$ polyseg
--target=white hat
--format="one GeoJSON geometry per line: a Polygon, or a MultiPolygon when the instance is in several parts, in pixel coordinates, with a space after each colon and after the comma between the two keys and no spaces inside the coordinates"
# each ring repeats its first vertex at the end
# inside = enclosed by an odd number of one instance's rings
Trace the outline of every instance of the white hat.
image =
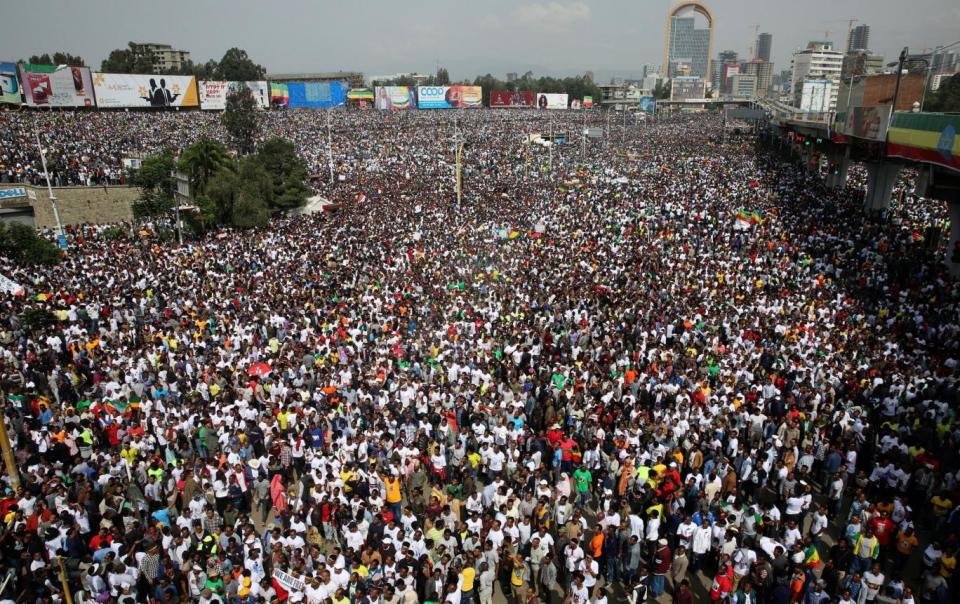
{"type": "Polygon", "coordinates": [[[660,546],[664,546],[668,545],[668,541],[664,538],[660,538],[662,539],[659,539],[658,543],[660,546]]]}
{"type": "Polygon", "coordinates": [[[256,458],[248,460],[248,464],[252,469],[257,470],[259,469],[261,464],[259,459],[256,458]]]}

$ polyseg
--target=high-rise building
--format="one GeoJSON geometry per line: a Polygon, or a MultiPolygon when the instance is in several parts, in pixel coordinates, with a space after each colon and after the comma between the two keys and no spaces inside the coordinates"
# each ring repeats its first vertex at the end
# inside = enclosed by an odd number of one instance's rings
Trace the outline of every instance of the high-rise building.
{"type": "Polygon", "coordinates": [[[756,84],[756,96],[761,97],[765,97],[773,82],[773,64],[767,61],[758,59],[748,62],[743,65],[741,69],[742,74],[755,76],[756,84]]]}
{"type": "Polygon", "coordinates": [[[152,64],[154,74],[170,73],[172,71],[179,71],[186,63],[190,61],[190,52],[186,51],[173,49],[171,45],[167,44],[147,43],[134,43],[132,49],[135,55],[147,57],[152,64]]]}
{"type": "Polygon", "coordinates": [[[865,24],[854,27],[850,30],[847,43],[847,52],[865,50],[869,50],[869,42],[870,26],[865,24]]]}
{"type": "Polygon", "coordinates": [[[758,84],[756,75],[742,74],[738,73],[731,78],[731,94],[737,98],[752,98],[758,95],[758,84]]]}
{"type": "Polygon", "coordinates": [[[508,83],[516,81],[518,79],[518,75],[517,72],[508,72],[506,75],[506,79],[508,83]]]}
{"type": "MultiPolygon", "coordinates": [[[[711,85],[713,90],[723,92],[728,92],[729,78],[732,75],[730,67],[738,65],[738,55],[736,51],[726,50],[719,53],[716,60],[713,61],[711,67],[711,85]]],[[[740,72],[737,68],[736,72],[740,72]]]]}
{"type": "Polygon", "coordinates": [[[701,2],[681,0],[674,5],[667,14],[664,50],[664,69],[669,79],[681,74],[709,81],[712,77],[711,60],[714,19],[712,12],[701,2]],[[707,29],[696,28],[696,15],[704,17],[707,22],[707,29]]]}
{"type": "Polygon", "coordinates": [[[772,34],[768,33],[760,33],[755,44],[755,55],[753,58],[768,62],[770,62],[772,43],[772,34]]]}
{"type": "Polygon", "coordinates": [[[810,41],[806,49],[796,51],[793,56],[792,63],[791,89],[794,99],[794,106],[799,107],[804,88],[803,82],[807,80],[829,80],[833,85],[827,88],[830,95],[827,111],[835,110],[844,54],[833,49],[833,43],[828,41],[810,41]]]}

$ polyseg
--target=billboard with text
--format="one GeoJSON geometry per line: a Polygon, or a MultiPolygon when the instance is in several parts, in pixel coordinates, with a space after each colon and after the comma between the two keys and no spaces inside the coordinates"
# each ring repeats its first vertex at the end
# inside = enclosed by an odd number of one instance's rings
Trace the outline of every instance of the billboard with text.
{"type": "Polygon", "coordinates": [[[407,110],[412,109],[416,106],[415,97],[415,88],[407,86],[378,86],[375,91],[375,105],[377,109],[386,110],[407,110]]]}
{"type": "Polygon", "coordinates": [[[0,62],[0,103],[9,104],[21,104],[21,94],[17,72],[17,67],[15,63],[9,62],[0,62]]]}
{"type": "Polygon", "coordinates": [[[194,76],[138,74],[114,74],[97,72],[93,74],[93,83],[98,108],[151,108],[195,107],[199,106],[196,82],[194,76]]]}
{"type": "Polygon", "coordinates": [[[490,107],[510,108],[527,107],[529,108],[536,107],[536,94],[531,91],[491,91],[490,96],[490,107]]]}
{"type": "Polygon", "coordinates": [[[539,93],[537,96],[537,106],[541,109],[566,109],[569,103],[568,98],[568,94],[564,93],[539,93]]]}
{"type": "Polygon", "coordinates": [[[423,109],[475,108],[482,108],[482,88],[478,86],[454,85],[452,86],[421,86],[417,88],[418,108],[423,109]]]}
{"type": "Polygon", "coordinates": [[[208,80],[198,82],[200,107],[204,110],[225,110],[227,96],[229,92],[242,86],[249,88],[258,107],[263,108],[269,107],[269,93],[266,81],[250,81],[244,82],[212,81],[208,80]]]}
{"type": "Polygon", "coordinates": [[[23,87],[24,100],[28,105],[36,107],[94,107],[94,90],[89,67],[79,67],[27,64],[23,63],[18,66],[21,83],[23,87]]]}

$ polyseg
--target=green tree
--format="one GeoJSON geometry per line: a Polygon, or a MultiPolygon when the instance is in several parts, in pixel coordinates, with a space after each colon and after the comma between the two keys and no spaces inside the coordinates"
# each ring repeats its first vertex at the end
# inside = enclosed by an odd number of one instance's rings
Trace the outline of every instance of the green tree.
{"type": "Polygon", "coordinates": [[[135,201],[132,207],[135,218],[139,220],[150,220],[165,217],[170,218],[174,205],[174,197],[175,181],[172,175],[176,165],[176,160],[168,150],[161,153],[149,156],[143,160],[139,169],[131,172],[130,177],[130,184],[141,189],[140,197],[135,201]]]}
{"type": "Polygon", "coordinates": [[[262,145],[256,157],[256,161],[262,166],[271,179],[271,195],[266,199],[268,207],[275,210],[286,210],[300,207],[305,203],[310,191],[306,184],[307,174],[305,162],[297,155],[293,143],[287,140],[275,138],[268,141],[262,145]]]}
{"type": "Polygon", "coordinates": [[[221,169],[232,167],[232,161],[223,145],[218,141],[209,138],[203,135],[199,140],[185,149],[180,158],[178,165],[179,169],[189,174],[191,185],[191,191],[194,196],[204,193],[208,182],[212,175],[221,169]]]}
{"type": "Polygon", "coordinates": [[[101,71],[108,73],[121,73],[144,74],[153,73],[153,66],[152,57],[137,51],[138,46],[134,42],[129,42],[127,48],[113,50],[101,64],[101,71]]]}
{"type": "Polygon", "coordinates": [[[20,265],[52,265],[58,263],[62,257],[61,250],[52,242],[38,235],[35,229],[27,225],[19,223],[6,223],[0,222],[0,253],[20,265]]]}
{"type": "Polygon", "coordinates": [[[671,95],[672,85],[671,81],[658,81],[653,91],[653,97],[658,100],[665,99],[669,99],[671,95]]]}
{"type": "Polygon", "coordinates": [[[262,80],[265,76],[266,71],[264,67],[252,61],[245,50],[235,47],[227,50],[218,65],[218,70],[217,74],[219,79],[231,81],[241,81],[262,80]]]}
{"type": "Polygon", "coordinates": [[[450,84],[450,79],[448,71],[445,67],[439,67],[434,78],[433,85],[439,86],[448,85],[450,84]]]}
{"type": "Polygon", "coordinates": [[[258,193],[255,187],[244,186],[240,191],[232,210],[231,221],[232,225],[239,228],[249,228],[265,226],[269,222],[270,216],[270,211],[262,197],[258,193]]]}
{"type": "Polygon", "coordinates": [[[960,112],[960,74],[957,74],[942,80],[939,88],[934,94],[929,96],[924,105],[924,110],[934,112],[960,112]]]}
{"type": "Polygon", "coordinates": [[[58,65],[65,65],[79,67],[85,66],[85,62],[81,57],[73,55],[69,53],[60,52],[56,52],[51,55],[47,53],[31,56],[27,62],[33,64],[58,65]]]}
{"type": "Polygon", "coordinates": [[[234,171],[225,168],[216,172],[210,180],[204,192],[196,197],[200,211],[207,223],[214,225],[229,224],[234,214],[233,210],[240,192],[241,186],[240,176],[234,171]]]}
{"type": "Polygon", "coordinates": [[[223,116],[224,125],[238,151],[242,156],[253,152],[256,140],[260,131],[260,113],[255,99],[251,90],[244,84],[230,90],[227,95],[225,110],[223,116]]]}

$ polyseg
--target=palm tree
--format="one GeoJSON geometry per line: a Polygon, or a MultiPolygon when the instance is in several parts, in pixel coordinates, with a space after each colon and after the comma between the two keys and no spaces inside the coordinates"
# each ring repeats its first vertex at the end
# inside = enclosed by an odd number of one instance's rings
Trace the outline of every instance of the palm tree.
{"type": "Polygon", "coordinates": [[[225,148],[220,142],[202,136],[199,140],[184,151],[179,160],[179,168],[190,175],[192,194],[195,196],[203,193],[211,177],[222,168],[233,169],[233,163],[225,148]]]}

